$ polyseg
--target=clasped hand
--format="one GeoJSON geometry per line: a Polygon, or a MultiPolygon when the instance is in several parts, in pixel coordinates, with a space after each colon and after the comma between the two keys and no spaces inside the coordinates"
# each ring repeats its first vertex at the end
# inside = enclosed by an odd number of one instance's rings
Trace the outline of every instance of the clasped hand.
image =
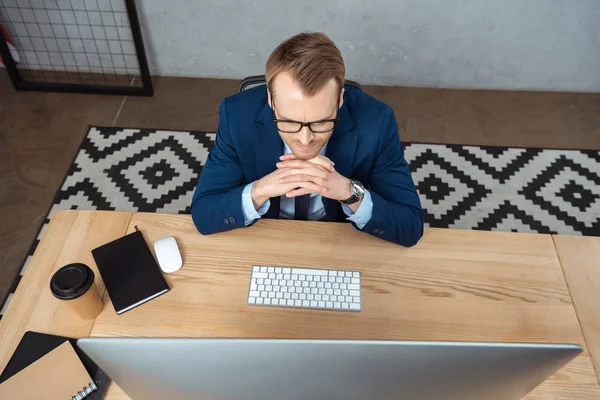
{"type": "Polygon", "coordinates": [[[299,160],[292,154],[283,155],[277,165],[277,170],[255,182],[251,192],[254,205],[258,210],[267,199],[285,195],[290,198],[307,194],[315,193],[327,198],[335,200],[343,200],[351,197],[350,180],[337,172],[334,167],[334,163],[329,158],[320,155],[310,160],[299,160]]]}

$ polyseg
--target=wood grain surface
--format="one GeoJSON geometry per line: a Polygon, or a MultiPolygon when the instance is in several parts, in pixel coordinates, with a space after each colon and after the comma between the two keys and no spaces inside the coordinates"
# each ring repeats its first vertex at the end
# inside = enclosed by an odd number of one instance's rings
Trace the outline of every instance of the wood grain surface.
{"type": "MultiPolygon", "coordinates": [[[[585,344],[551,237],[546,235],[436,229],[428,229],[418,246],[407,249],[355,231],[349,224],[264,220],[249,228],[211,236],[199,236],[189,216],[138,213],[132,218],[129,231],[138,226],[149,244],[165,236],[175,236],[183,254],[184,266],[180,271],[166,276],[172,289],[169,293],[118,317],[109,301],[93,327],[91,337],[222,337],[360,339],[435,340],[563,343],[585,344]],[[350,269],[361,271],[363,311],[357,313],[246,306],[250,270],[253,265],[267,265],[350,269]]],[[[600,390],[587,351],[554,375],[529,395],[527,399],[600,399],[600,390]]],[[[127,399],[114,384],[106,399],[127,399]]]]}
{"type": "Polygon", "coordinates": [[[600,237],[588,237],[557,235],[553,237],[556,248],[579,320],[587,346],[589,352],[596,371],[596,375],[600,380],[600,237]]]}
{"type": "Polygon", "coordinates": [[[105,288],[90,251],[94,248],[123,235],[128,227],[132,214],[118,212],[58,211],[52,216],[51,221],[29,264],[5,315],[0,322],[0,370],[3,370],[23,335],[28,330],[71,337],[84,337],[89,335],[94,321],[81,320],[63,301],[55,299],[49,289],[50,278],[55,271],[64,265],[75,262],[81,262],[91,267],[96,275],[96,286],[100,294],[104,294],[105,288]]]}

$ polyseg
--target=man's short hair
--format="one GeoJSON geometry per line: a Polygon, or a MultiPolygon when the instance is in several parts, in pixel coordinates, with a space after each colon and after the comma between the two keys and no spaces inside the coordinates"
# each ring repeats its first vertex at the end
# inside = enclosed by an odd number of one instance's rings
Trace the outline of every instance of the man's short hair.
{"type": "Polygon", "coordinates": [[[266,79],[267,87],[273,96],[273,81],[280,72],[288,72],[294,80],[298,82],[303,93],[307,96],[313,96],[333,78],[338,85],[340,93],[344,85],[345,79],[345,65],[340,51],[331,39],[323,33],[300,33],[281,43],[270,55],[266,64],[266,79]]]}

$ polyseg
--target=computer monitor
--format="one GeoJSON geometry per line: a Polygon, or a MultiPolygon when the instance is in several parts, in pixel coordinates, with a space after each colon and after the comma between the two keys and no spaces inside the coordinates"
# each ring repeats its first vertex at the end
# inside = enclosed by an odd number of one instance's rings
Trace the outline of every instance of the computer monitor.
{"type": "Polygon", "coordinates": [[[165,338],[89,338],[78,340],[77,344],[134,400],[193,399],[226,400],[340,400],[404,399],[419,400],[443,399],[448,400],[507,400],[520,399],[582,351],[581,346],[565,344],[528,344],[440,342],[325,340],[218,339],[165,338]]]}

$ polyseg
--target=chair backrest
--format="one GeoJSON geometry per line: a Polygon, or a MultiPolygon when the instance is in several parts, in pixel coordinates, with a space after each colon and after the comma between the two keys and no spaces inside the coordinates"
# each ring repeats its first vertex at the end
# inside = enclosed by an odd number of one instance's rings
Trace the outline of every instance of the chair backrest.
{"type": "MultiPolygon", "coordinates": [[[[239,87],[239,92],[258,86],[266,84],[266,79],[264,75],[257,75],[251,76],[245,78],[241,80],[239,87]]],[[[350,80],[346,80],[344,84],[358,89],[362,91],[363,89],[361,85],[357,82],[350,80]]]]}

